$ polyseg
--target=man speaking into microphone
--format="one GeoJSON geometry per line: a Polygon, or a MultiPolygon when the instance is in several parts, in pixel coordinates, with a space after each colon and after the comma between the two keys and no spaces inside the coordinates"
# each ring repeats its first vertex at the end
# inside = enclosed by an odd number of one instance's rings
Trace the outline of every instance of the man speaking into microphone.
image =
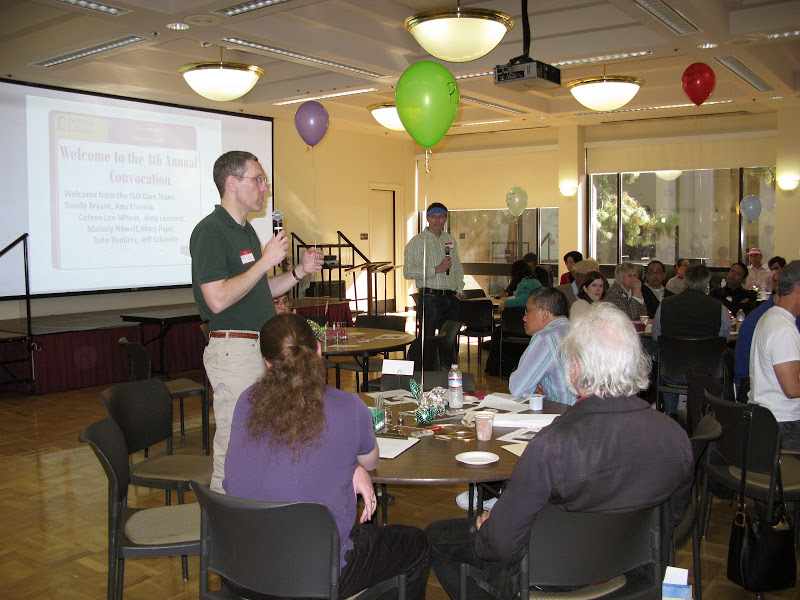
{"type": "Polygon", "coordinates": [[[204,353],[204,365],[214,392],[213,402],[216,430],[213,446],[213,472],[210,489],[223,493],[222,483],[233,412],[240,394],[263,375],[265,367],[259,344],[259,333],[264,322],[275,314],[273,298],[285,294],[307,275],[319,271],[322,264],[322,254],[316,247],[307,250],[291,270],[268,278],[268,272],[285,259],[289,242],[282,228],[282,213],[278,224],[273,217],[275,235],[263,246],[247,218],[250,213],[261,211],[269,184],[263,168],[252,153],[232,150],[219,157],[213,166],[213,178],[220,195],[220,204],[194,227],[190,240],[193,294],[202,319],[209,322],[210,338],[204,353]]]}
{"type": "Polygon", "coordinates": [[[404,257],[404,275],[406,279],[414,279],[421,296],[421,306],[425,337],[432,337],[446,320],[459,320],[459,301],[464,285],[463,269],[459,257],[456,240],[443,229],[447,219],[447,209],[443,204],[436,202],[430,205],[426,212],[427,228],[409,241],[405,248],[404,257]]]}

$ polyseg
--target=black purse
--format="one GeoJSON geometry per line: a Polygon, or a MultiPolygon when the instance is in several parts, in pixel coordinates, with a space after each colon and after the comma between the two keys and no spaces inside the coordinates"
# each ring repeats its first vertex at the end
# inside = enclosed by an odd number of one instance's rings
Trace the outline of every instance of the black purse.
{"type": "Polygon", "coordinates": [[[777,474],[777,487],[779,498],[777,513],[773,518],[773,522],[767,522],[747,514],[745,495],[749,441],[752,412],[748,411],[744,415],[747,420],[744,443],[744,457],[737,513],[733,521],[729,546],[727,573],[728,579],[749,591],[759,593],[795,587],[796,577],[796,565],[793,529],[786,510],[779,464],[777,474]]]}

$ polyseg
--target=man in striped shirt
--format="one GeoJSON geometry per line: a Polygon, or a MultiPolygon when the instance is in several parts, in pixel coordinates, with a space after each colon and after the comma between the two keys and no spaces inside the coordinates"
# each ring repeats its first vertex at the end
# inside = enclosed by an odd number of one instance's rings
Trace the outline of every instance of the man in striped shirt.
{"type": "Polygon", "coordinates": [[[534,290],[528,301],[524,318],[525,330],[527,334],[532,336],[528,346],[520,359],[517,369],[510,375],[509,386],[510,393],[517,397],[525,397],[537,392],[543,393],[548,400],[559,402],[569,405],[574,405],[577,397],[568,390],[558,355],[557,348],[569,330],[569,307],[565,296],[559,289],[542,287],[534,290]]]}

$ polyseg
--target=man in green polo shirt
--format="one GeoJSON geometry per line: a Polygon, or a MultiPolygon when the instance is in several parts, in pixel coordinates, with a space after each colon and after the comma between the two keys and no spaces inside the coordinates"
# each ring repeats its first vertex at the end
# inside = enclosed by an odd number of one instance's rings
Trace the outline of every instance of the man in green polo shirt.
{"type": "Polygon", "coordinates": [[[321,270],[322,254],[316,247],[304,253],[299,264],[290,271],[271,277],[267,276],[268,271],[282,262],[287,254],[288,240],[282,229],[262,247],[256,232],[247,219],[249,213],[261,211],[265,193],[270,189],[265,173],[256,156],[244,151],[231,151],[220,156],[215,163],[212,176],[222,198],[212,213],[199,222],[193,231],[190,241],[193,294],[202,319],[209,321],[210,339],[204,354],[204,365],[214,392],[214,411],[216,426],[211,489],[222,492],[225,459],[234,409],[239,396],[263,374],[265,366],[259,348],[259,332],[264,322],[276,313],[272,298],[286,293],[306,275],[321,270]]]}

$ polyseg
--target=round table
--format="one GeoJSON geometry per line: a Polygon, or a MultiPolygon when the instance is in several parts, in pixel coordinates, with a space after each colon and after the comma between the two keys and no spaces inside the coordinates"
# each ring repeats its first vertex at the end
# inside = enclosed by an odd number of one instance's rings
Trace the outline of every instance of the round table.
{"type": "Polygon", "coordinates": [[[346,341],[336,344],[328,340],[322,349],[323,356],[348,356],[359,357],[363,360],[364,374],[362,388],[363,393],[367,391],[368,381],[367,374],[369,357],[379,353],[402,350],[415,339],[415,335],[400,331],[357,327],[346,329],[348,336],[346,341]]]}
{"type": "MultiPolygon", "coordinates": [[[[493,440],[485,441],[442,440],[434,436],[421,437],[420,441],[393,459],[380,459],[379,464],[370,474],[374,483],[380,484],[382,489],[381,506],[383,524],[387,521],[386,484],[425,485],[454,484],[469,484],[470,500],[475,484],[509,480],[519,457],[502,447],[510,442],[499,442],[496,438],[515,430],[511,428],[493,428],[493,440]],[[469,465],[456,460],[455,455],[468,451],[488,451],[498,455],[499,461],[485,465],[469,465]]],[[[544,400],[542,414],[562,414],[570,407],[565,404],[544,400]]],[[[395,422],[401,406],[408,411],[413,410],[413,403],[391,405],[392,421],[395,422]]],[[[437,420],[433,424],[460,423],[460,418],[437,420]]],[[[368,406],[373,406],[374,398],[361,393],[362,398],[368,406]]]]}

